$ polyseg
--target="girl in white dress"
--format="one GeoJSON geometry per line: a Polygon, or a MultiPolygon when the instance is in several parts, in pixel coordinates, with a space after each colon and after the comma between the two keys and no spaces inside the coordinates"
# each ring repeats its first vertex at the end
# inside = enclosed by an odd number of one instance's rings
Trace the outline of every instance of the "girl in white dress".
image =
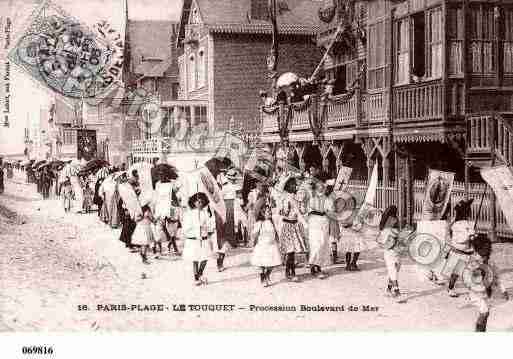
{"type": "Polygon", "coordinates": [[[154,234],[153,228],[152,228],[154,220],[151,209],[147,203],[142,208],[142,218],[140,218],[136,225],[136,227],[132,236],[132,244],[140,246],[140,253],[142,261],[145,265],[150,263],[147,258],[147,253],[150,246],[153,245],[155,239],[154,234]]]}
{"type": "Polygon", "coordinates": [[[261,268],[260,281],[266,287],[270,285],[270,275],[273,268],[282,264],[281,256],[278,245],[278,237],[276,229],[272,220],[272,212],[270,206],[264,206],[261,210],[253,229],[252,236],[255,240],[256,244],[253,251],[251,259],[251,264],[261,268]]]}
{"type": "Polygon", "coordinates": [[[196,285],[208,284],[207,279],[202,275],[205,269],[209,258],[212,254],[211,242],[208,238],[212,237],[215,230],[215,218],[207,207],[208,201],[206,194],[199,192],[189,198],[189,209],[184,212],[182,219],[182,227],[184,239],[185,240],[183,254],[184,259],[193,262],[194,280],[196,285]]]}

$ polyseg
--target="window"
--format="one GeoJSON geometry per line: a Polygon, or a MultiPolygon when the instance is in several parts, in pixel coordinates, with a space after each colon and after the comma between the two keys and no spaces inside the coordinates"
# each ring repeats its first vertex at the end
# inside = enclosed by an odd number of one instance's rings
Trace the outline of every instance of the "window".
{"type": "Polygon", "coordinates": [[[334,82],[333,89],[333,95],[338,95],[343,93],[346,92],[346,66],[342,65],[337,66],[331,69],[327,72],[327,77],[328,81],[332,81],[334,82]]]}
{"type": "Polygon", "coordinates": [[[396,40],[397,38],[396,45],[397,52],[396,63],[396,78],[395,80],[397,84],[404,84],[409,82],[409,23],[408,19],[404,19],[396,22],[396,34],[397,32],[396,40]]]}
{"type": "Polygon", "coordinates": [[[208,122],[207,117],[207,107],[205,106],[196,106],[194,110],[195,118],[194,124],[196,125],[205,124],[208,122]]]}
{"type": "Polygon", "coordinates": [[[75,144],[75,131],[71,130],[63,130],[63,145],[71,145],[75,144]]]}
{"type": "Polygon", "coordinates": [[[411,17],[412,21],[413,50],[412,53],[412,74],[419,77],[422,77],[426,75],[426,71],[425,60],[426,56],[425,35],[425,13],[420,13],[411,17]]]}
{"type": "Polygon", "coordinates": [[[449,56],[448,63],[448,75],[463,75],[463,62],[462,64],[463,57],[463,39],[464,35],[462,7],[454,7],[452,8],[448,8],[448,14],[447,29],[449,42],[448,43],[449,56]]]}
{"type": "Polygon", "coordinates": [[[189,87],[189,91],[192,91],[196,89],[196,64],[194,55],[189,56],[189,67],[188,65],[189,76],[188,83],[189,87]]]}
{"type": "Polygon", "coordinates": [[[171,89],[171,99],[174,100],[178,99],[179,91],[179,87],[181,86],[177,83],[173,83],[171,89]]]}
{"type": "Polygon", "coordinates": [[[470,37],[471,41],[470,46],[471,70],[473,73],[484,74],[493,74],[495,70],[495,61],[493,47],[493,41],[496,31],[494,21],[494,12],[492,7],[483,5],[475,5],[470,8],[470,37]]]}
{"type": "Polygon", "coordinates": [[[513,74],[513,8],[505,9],[504,20],[504,34],[503,51],[504,73],[513,74]]]}
{"type": "Polygon", "coordinates": [[[429,65],[427,66],[428,72],[428,77],[433,78],[439,78],[442,74],[442,12],[440,8],[428,11],[427,16],[429,27],[427,42],[428,52],[427,60],[429,65]]]}
{"type": "Polygon", "coordinates": [[[197,69],[198,81],[198,88],[205,86],[205,81],[206,75],[205,77],[206,70],[205,57],[205,53],[203,49],[200,49],[198,53],[197,69]]]}
{"type": "Polygon", "coordinates": [[[385,49],[385,23],[383,21],[369,26],[368,56],[368,89],[374,89],[385,87],[385,49]]]}
{"type": "Polygon", "coordinates": [[[187,87],[186,81],[187,77],[185,62],[186,61],[182,58],[181,57],[178,61],[179,65],[179,69],[180,85],[179,89],[182,92],[186,91],[187,87]]]}

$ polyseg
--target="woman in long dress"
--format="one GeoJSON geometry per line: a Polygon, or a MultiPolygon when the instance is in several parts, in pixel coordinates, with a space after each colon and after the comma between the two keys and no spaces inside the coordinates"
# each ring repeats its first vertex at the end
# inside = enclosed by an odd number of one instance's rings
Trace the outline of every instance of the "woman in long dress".
{"type": "Polygon", "coordinates": [[[312,275],[322,279],[326,278],[327,274],[322,271],[322,267],[328,265],[330,261],[329,224],[327,212],[332,210],[325,194],[326,188],[325,184],[321,181],[316,181],[311,185],[313,186],[310,197],[308,201],[308,235],[310,251],[309,256],[309,262],[312,275]]]}
{"type": "MultiPolygon", "coordinates": [[[[254,188],[249,192],[248,197],[248,202],[246,207],[247,209],[248,229],[248,233],[253,233],[253,228],[255,223],[256,215],[255,210],[255,206],[259,197],[263,195],[262,190],[263,192],[263,186],[261,182],[257,182],[254,188]]],[[[253,245],[252,243],[249,245],[253,245]]]]}

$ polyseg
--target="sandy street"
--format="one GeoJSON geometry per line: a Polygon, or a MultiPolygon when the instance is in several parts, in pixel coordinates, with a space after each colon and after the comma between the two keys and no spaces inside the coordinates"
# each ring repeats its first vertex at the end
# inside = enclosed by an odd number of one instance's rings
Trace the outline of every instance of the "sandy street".
{"type": "MultiPolygon", "coordinates": [[[[455,299],[449,298],[445,288],[420,280],[414,264],[407,260],[401,271],[399,285],[409,300],[401,305],[384,295],[386,273],[381,252],[377,250],[363,253],[359,272],[346,272],[342,264],[327,268],[330,275],[326,280],[311,279],[305,267],[298,270],[303,280],[299,283],[286,283],[282,267],[274,270],[272,277],[275,284],[268,288],[262,288],[257,277],[257,269],[249,266],[250,249],[233,249],[226,259],[227,271],[217,273],[214,260],[209,261],[206,272],[209,282],[208,286],[197,287],[193,285],[191,265],[177,258],[153,259],[151,265],[143,265],[138,255],[128,251],[118,239],[120,231],[111,229],[99,221],[96,214],[64,214],[60,200],[54,197],[44,202],[36,192],[34,184],[26,185],[21,178],[18,182],[7,181],[5,194],[0,195],[0,276],[0,331],[159,331],[205,329],[250,330],[440,330],[472,330],[477,313],[466,298],[466,290],[460,281],[458,290],[462,295],[455,299]],[[338,306],[338,312],[318,311],[319,306],[338,306]],[[274,311],[278,307],[297,311],[274,311]]],[[[506,302],[498,297],[493,300],[493,307],[489,321],[489,330],[513,330],[513,301],[506,302]]],[[[494,247],[495,257],[509,293],[513,297],[513,244],[499,244],[494,247]]]]}

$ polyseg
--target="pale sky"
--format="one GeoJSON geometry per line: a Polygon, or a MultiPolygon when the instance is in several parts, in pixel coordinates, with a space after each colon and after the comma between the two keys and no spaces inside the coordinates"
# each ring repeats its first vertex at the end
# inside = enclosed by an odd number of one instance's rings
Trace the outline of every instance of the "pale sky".
{"type": "MultiPolygon", "coordinates": [[[[90,26],[95,23],[101,20],[106,20],[121,32],[124,19],[124,0],[52,0],[51,2],[62,7],[66,12],[90,26]]],[[[128,0],[129,19],[138,20],[174,20],[178,21],[182,5],[183,0],[128,0]]],[[[0,14],[5,14],[12,20],[15,31],[20,31],[25,20],[29,17],[32,10],[36,8],[40,1],[36,0],[1,0],[0,14]],[[7,11],[1,11],[5,9],[5,6],[7,11]]]]}

